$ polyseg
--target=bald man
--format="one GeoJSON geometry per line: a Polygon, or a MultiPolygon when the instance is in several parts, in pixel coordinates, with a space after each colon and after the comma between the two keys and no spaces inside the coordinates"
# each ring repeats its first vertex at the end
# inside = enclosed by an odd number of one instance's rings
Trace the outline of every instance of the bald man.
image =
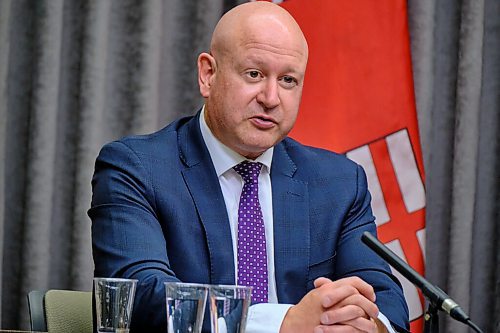
{"type": "MultiPolygon", "coordinates": [[[[365,175],[361,167],[341,155],[315,148],[307,147],[287,137],[295,122],[299,108],[308,54],[307,43],[297,23],[283,8],[268,2],[252,2],[235,7],[221,18],[214,31],[209,52],[200,54],[198,60],[198,82],[206,104],[195,116],[181,119],[151,135],[125,138],[104,146],[96,162],[91,210],[95,275],[139,279],[132,320],[132,332],[166,332],[164,281],[178,281],[211,284],[241,284],[254,286],[253,304],[250,308],[247,332],[383,332],[390,330],[406,331],[408,327],[408,312],[400,284],[391,274],[388,266],[359,242],[363,231],[376,232],[365,175]],[[259,284],[245,276],[247,269],[256,269],[259,284]],[[242,213],[251,208],[256,217],[249,221],[242,213]],[[255,170],[252,184],[242,169],[255,170]],[[256,256],[250,256],[242,250],[248,246],[256,256]],[[248,195],[252,196],[252,208],[247,207],[248,195]]],[[[209,323],[206,315],[203,331],[209,333],[209,323]]]]}

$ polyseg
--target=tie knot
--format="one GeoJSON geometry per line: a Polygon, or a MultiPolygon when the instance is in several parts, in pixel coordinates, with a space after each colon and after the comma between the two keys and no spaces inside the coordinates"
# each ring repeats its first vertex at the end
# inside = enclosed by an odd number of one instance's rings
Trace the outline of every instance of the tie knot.
{"type": "Polygon", "coordinates": [[[251,183],[257,183],[260,172],[262,165],[261,163],[257,162],[244,161],[233,167],[234,170],[242,177],[245,182],[246,183],[250,182],[251,183]]]}

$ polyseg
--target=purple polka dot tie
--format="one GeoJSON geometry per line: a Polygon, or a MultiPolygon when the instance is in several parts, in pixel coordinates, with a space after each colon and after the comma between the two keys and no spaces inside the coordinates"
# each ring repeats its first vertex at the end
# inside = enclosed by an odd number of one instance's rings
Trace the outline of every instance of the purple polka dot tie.
{"type": "Polygon", "coordinates": [[[244,184],[239,204],[238,219],[238,241],[237,245],[238,249],[237,253],[238,271],[238,285],[252,286],[252,303],[264,303],[268,302],[268,277],[265,230],[262,212],[258,196],[258,179],[262,164],[254,162],[244,161],[233,168],[244,180],[244,184]]]}

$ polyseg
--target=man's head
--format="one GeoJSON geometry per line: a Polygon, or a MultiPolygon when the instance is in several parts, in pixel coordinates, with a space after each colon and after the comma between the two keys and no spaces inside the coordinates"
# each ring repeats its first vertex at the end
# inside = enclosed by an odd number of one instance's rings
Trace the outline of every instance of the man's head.
{"type": "Polygon", "coordinates": [[[211,130],[220,141],[243,156],[253,159],[283,139],[294,125],[299,107],[308,54],[307,43],[298,25],[288,12],[277,5],[267,2],[250,2],[233,8],[222,17],[215,29],[212,37],[210,53],[201,53],[198,59],[198,76],[201,94],[205,99],[206,121],[211,130]]]}

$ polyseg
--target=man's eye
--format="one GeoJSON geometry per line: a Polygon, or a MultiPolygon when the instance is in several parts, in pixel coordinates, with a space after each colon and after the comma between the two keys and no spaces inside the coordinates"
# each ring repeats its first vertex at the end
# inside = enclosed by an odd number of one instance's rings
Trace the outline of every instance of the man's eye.
{"type": "Polygon", "coordinates": [[[258,78],[259,76],[259,72],[257,71],[249,71],[248,74],[251,78],[258,78]]]}
{"type": "Polygon", "coordinates": [[[294,86],[298,84],[297,80],[293,77],[291,76],[283,76],[281,79],[282,82],[288,86],[294,86]]]}

